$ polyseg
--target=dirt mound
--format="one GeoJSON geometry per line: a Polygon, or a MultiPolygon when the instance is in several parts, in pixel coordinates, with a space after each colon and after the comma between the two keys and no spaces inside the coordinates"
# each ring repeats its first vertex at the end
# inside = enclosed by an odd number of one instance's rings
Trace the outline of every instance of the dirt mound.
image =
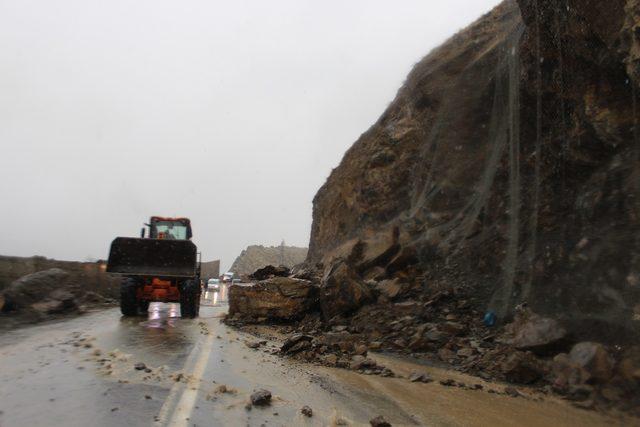
{"type": "Polygon", "coordinates": [[[307,255],[307,249],[290,246],[277,246],[267,247],[260,245],[252,245],[243,250],[234,262],[229,271],[241,276],[247,276],[259,269],[272,265],[284,266],[290,268],[303,262],[307,255]]]}

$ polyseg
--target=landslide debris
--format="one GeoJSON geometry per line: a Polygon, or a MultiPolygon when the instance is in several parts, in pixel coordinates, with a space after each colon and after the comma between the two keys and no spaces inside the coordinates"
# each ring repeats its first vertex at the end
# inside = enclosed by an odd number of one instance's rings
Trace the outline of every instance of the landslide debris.
{"type": "Polygon", "coordinates": [[[68,271],[57,267],[31,273],[19,278],[8,285],[0,293],[0,315],[15,321],[37,322],[56,316],[76,313],[80,313],[89,307],[111,305],[116,302],[113,297],[120,283],[116,280],[108,278],[99,271],[95,273],[84,271],[79,272],[74,270],[68,271]],[[100,281],[104,282],[102,286],[96,286],[100,281]],[[94,274],[100,275],[97,279],[94,274]]]}
{"type": "MultiPolygon", "coordinates": [[[[368,351],[398,352],[467,373],[561,395],[584,408],[621,409],[640,415],[640,368],[637,345],[640,338],[640,175],[637,95],[640,82],[640,4],[636,1],[599,2],[546,0],[507,0],[418,62],[381,118],[351,147],[314,198],[311,239],[306,263],[293,270],[290,279],[304,279],[317,289],[318,305],[310,304],[306,313],[297,309],[287,333],[313,337],[297,342],[286,355],[316,363],[373,372],[368,351]]],[[[235,324],[268,321],[270,317],[249,308],[230,317],[235,324]]],[[[288,305],[272,292],[270,312],[288,305]]],[[[524,395],[512,386],[505,391],[516,398],[524,395]]],[[[284,322],[286,316],[270,316],[284,322]]]]}
{"type": "MultiPolygon", "coordinates": [[[[453,289],[439,286],[432,290],[415,284],[406,277],[401,278],[408,285],[392,300],[380,290],[379,283],[372,279],[364,280],[353,271],[347,275],[367,287],[372,299],[361,302],[357,308],[334,315],[335,310],[325,311],[321,304],[307,305],[306,309],[274,288],[266,295],[263,281],[253,285],[236,286],[243,289],[241,294],[230,292],[230,306],[237,306],[236,298],[252,300],[240,311],[230,312],[224,322],[237,327],[259,323],[269,323],[286,335],[278,353],[283,356],[326,366],[353,370],[366,375],[399,376],[370,356],[370,352],[387,352],[404,354],[436,366],[442,366],[489,380],[499,381],[532,388],[541,393],[556,393],[580,405],[604,410],[615,408],[637,413],[640,393],[640,352],[634,346],[622,351],[617,347],[594,342],[581,342],[568,335],[561,322],[535,313],[527,306],[519,306],[511,322],[505,325],[489,326],[483,323],[483,313],[478,307],[472,286],[463,282],[453,289]],[[296,304],[295,316],[290,316],[292,304],[296,304]],[[269,300],[268,311],[264,307],[264,300],[269,300]],[[281,310],[286,316],[273,316],[281,310]]],[[[425,372],[412,372],[406,379],[413,382],[430,383],[434,380],[425,372]]],[[[304,281],[305,288],[319,289],[321,300],[325,276],[315,273],[316,283],[304,281]]],[[[462,387],[472,390],[483,390],[482,386],[442,380],[440,385],[462,387]]],[[[291,280],[295,283],[301,279],[276,277],[265,282],[291,280]]],[[[521,392],[513,393],[510,388],[505,394],[523,397],[521,392]]],[[[246,344],[257,349],[261,345],[257,341],[246,344]]]]}

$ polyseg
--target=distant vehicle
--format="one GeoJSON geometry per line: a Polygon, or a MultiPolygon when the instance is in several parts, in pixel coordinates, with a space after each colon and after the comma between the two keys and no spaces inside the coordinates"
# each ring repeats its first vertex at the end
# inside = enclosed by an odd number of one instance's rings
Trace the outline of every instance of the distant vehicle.
{"type": "Polygon", "coordinates": [[[209,279],[207,283],[207,288],[215,290],[219,290],[220,284],[220,283],[219,279],[209,279]]]}
{"type": "Polygon", "coordinates": [[[234,273],[232,272],[227,272],[223,274],[222,278],[222,282],[226,283],[228,282],[232,282],[234,278],[234,273]]]}

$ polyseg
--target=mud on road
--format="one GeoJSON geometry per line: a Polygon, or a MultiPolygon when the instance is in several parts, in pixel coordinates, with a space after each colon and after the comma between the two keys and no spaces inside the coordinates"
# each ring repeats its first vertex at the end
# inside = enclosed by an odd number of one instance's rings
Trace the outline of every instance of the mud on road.
{"type": "Polygon", "coordinates": [[[180,319],[178,305],[153,303],[147,317],[122,318],[117,309],[110,309],[68,320],[15,330],[0,335],[0,426],[72,426],[169,425],[174,426],[345,425],[368,425],[371,418],[381,415],[393,425],[599,425],[625,422],[574,408],[561,401],[524,394],[517,398],[491,393],[491,389],[502,390],[504,386],[386,356],[373,356],[394,370],[396,378],[362,375],[351,371],[315,366],[281,358],[276,354],[281,344],[277,337],[265,340],[225,325],[219,321],[227,309],[225,296],[216,292],[204,294],[200,319],[180,319]],[[250,405],[250,395],[260,389],[270,390],[272,397],[269,405],[262,406],[250,405]],[[440,379],[483,384],[482,391],[443,386],[440,379]],[[437,380],[429,383],[411,382],[406,378],[418,369],[437,380]],[[311,418],[300,411],[305,405],[312,409],[311,418]]]}

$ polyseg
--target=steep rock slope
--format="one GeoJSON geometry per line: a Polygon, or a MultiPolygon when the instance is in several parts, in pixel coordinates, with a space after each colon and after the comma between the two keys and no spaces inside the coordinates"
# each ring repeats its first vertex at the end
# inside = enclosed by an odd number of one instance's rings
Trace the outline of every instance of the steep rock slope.
{"type": "Polygon", "coordinates": [[[479,308],[495,311],[501,319],[511,315],[516,305],[527,301],[536,311],[562,318],[578,334],[615,338],[636,334],[640,309],[640,150],[636,93],[640,79],[640,11],[637,0],[602,2],[587,0],[508,0],[418,62],[384,115],[350,148],[314,199],[313,221],[308,263],[322,263],[327,270],[340,261],[353,266],[362,279],[402,278],[425,290],[464,285],[479,308]]]}
{"type": "Polygon", "coordinates": [[[307,248],[302,248],[290,246],[275,246],[267,247],[260,245],[252,245],[246,248],[235,260],[229,271],[231,271],[239,275],[246,276],[265,266],[270,265],[278,266],[283,265],[290,268],[303,262],[307,255],[307,248]]]}

